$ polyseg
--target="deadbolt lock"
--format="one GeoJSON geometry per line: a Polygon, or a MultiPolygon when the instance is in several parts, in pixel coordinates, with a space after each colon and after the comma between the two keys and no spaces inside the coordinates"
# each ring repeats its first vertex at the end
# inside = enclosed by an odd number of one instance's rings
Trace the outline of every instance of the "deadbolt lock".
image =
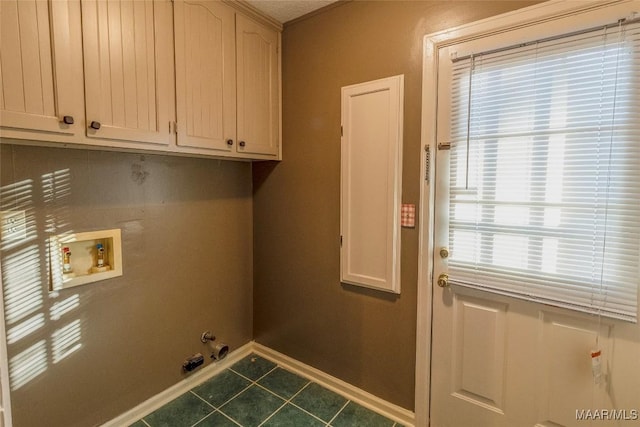
{"type": "Polygon", "coordinates": [[[449,281],[449,277],[448,274],[444,273],[442,274],[440,274],[438,278],[437,283],[439,287],[444,288],[449,286],[448,279],[449,281]]]}
{"type": "Polygon", "coordinates": [[[443,246],[440,250],[439,255],[440,253],[441,258],[445,259],[449,257],[449,252],[448,248],[444,247],[443,246]]]}

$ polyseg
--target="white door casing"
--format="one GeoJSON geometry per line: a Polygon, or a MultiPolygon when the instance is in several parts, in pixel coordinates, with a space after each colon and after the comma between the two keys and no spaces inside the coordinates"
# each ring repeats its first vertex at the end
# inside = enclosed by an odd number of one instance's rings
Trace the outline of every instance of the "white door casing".
{"type": "Polygon", "coordinates": [[[454,287],[442,289],[431,282],[446,271],[446,261],[437,254],[447,241],[448,151],[437,151],[437,142],[448,142],[449,88],[446,69],[452,51],[477,52],[613,22],[640,9],[639,1],[599,2],[550,2],[425,37],[425,57],[423,81],[423,149],[428,148],[431,159],[430,164],[422,151],[422,176],[430,178],[422,183],[417,335],[416,425],[451,426],[550,426],[595,425],[577,421],[576,411],[583,409],[621,410],[623,416],[633,418],[640,407],[640,327],[635,324],[583,315],[575,312],[454,287]],[[593,348],[597,334],[603,354],[605,382],[595,387],[591,374],[589,351],[593,348]]]}

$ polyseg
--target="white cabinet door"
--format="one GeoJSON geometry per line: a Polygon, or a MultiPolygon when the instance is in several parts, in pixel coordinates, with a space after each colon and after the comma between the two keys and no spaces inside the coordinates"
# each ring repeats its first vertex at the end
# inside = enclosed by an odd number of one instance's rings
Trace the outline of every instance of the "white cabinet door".
{"type": "Polygon", "coordinates": [[[50,140],[68,140],[82,130],[82,93],[81,89],[82,69],[79,34],[80,28],[80,9],[77,1],[13,0],[1,0],[0,5],[0,83],[0,123],[3,137],[9,137],[50,140]],[[64,123],[64,116],[69,124],[64,123]]]}
{"type": "Polygon", "coordinates": [[[169,127],[171,102],[173,98],[172,73],[170,4],[165,1],[110,0],[106,1],[82,0],[83,45],[84,55],[87,137],[159,144],[169,144],[169,127]]]}
{"type": "Polygon", "coordinates": [[[237,74],[238,78],[237,87],[237,105],[238,152],[243,153],[273,155],[278,155],[279,149],[279,78],[278,47],[279,35],[277,31],[263,26],[248,18],[237,14],[236,22],[237,74]]]}
{"type": "Polygon", "coordinates": [[[218,1],[191,1],[175,0],[174,5],[176,68],[177,144],[182,147],[229,151],[234,150],[236,121],[235,78],[234,10],[218,1]]]}
{"type": "Polygon", "coordinates": [[[403,110],[404,88],[404,75],[399,75],[374,81],[343,87],[341,93],[341,115],[343,130],[341,149],[341,245],[340,278],[342,282],[400,294],[400,216],[402,185],[403,110]]]}

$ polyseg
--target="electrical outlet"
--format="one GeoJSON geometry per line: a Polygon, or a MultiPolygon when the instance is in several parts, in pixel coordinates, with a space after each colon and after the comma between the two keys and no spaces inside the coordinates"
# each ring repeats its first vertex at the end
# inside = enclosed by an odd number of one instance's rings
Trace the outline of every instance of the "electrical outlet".
{"type": "Polygon", "coordinates": [[[16,210],[14,211],[4,211],[0,212],[1,224],[1,236],[3,241],[14,240],[21,240],[26,239],[27,235],[26,230],[26,213],[22,210],[16,210]]]}

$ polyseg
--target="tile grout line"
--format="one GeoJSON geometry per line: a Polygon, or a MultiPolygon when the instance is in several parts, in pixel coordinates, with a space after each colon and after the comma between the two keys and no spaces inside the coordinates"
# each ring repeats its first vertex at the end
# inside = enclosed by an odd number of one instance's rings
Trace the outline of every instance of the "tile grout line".
{"type": "Polygon", "coordinates": [[[208,417],[216,411],[217,409],[212,405],[208,402],[203,399],[198,395],[191,389],[187,392],[193,395],[197,398],[204,402],[204,403],[214,409],[213,410],[213,411],[206,415],[202,418],[195,422],[191,427],[193,427],[208,417]]]}
{"type": "MultiPolygon", "coordinates": [[[[285,399],[285,403],[276,410],[259,425],[260,427],[277,412],[288,403],[298,409],[327,426],[335,419],[350,401],[348,398],[346,402],[328,422],[293,402],[293,399],[305,389],[312,384],[315,384],[323,388],[325,388],[317,383],[304,377],[299,377],[308,381],[301,389],[288,399],[285,399]]],[[[261,388],[277,397],[282,398],[281,396],[257,382],[268,375],[276,369],[279,368],[284,371],[291,372],[284,367],[278,365],[256,381],[255,385],[261,388]]]]}
{"type": "MultiPolygon", "coordinates": [[[[331,423],[334,422],[352,400],[348,399],[337,412],[328,422],[322,419],[293,402],[294,399],[312,384],[321,385],[306,377],[299,377],[307,381],[301,388],[287,399],[263,385],[258,383],[278,369],[280,369],[285,372],[292,372],[276,363],[275,366],[254,380],[229,367],[226,369],[249,383],[238,392],[218,406],[211,403],[194,391],[196,386],[187,391],[203,402],[214,410],[194,423],[191,427],[194,427],[217,412],[237,426],[242,427],[244,426],[221,410],[221,408],[228,404],[254,385],[283,401],[283,403],[270,413],[257,427],[263,426],[288,404],[306,414],[319,422],[326,427],[331,427],[331,423]]],[[[147,427],[153,427],[143,418],[139,420],[147,427]]],[[[398,423],[394,421],[392,427],[399,427],[398,423]]],[[[272,360],[264,359],[272,363],[272,360]]]]}
{"type": "MultiPolygon", "coordinates": [[[[257,382],[268,375],[279,367],[276,363],[275,366],[264,374],[255,380],[253,380],[239,372],[236,371],[229,367],[228,370],[246,380],[250,382],[247,386],[226,401],[219,405],[219,408],[214,408],[224,416],[232,421],[236,424],[242,427],[243,426],[219,409],[226,405],[253,386],[257,386],[267,391],[281,399],[282,398],[259,384],[257,382]]],[[[280,407],[270,415],[267,419],[277,412],[282,407],[280,407]]],[[[285,402],[282,406],[287,403],[285,402]]],[[[203,420],[197,421],[199,422],[203,420]]]]}
{"type": "Polygon", "coordinates": [[[191,426],[191,427],[195,427],[196,426],[207,418],[211,417],[211,416],[217,412],[232,422],[240,427],[244,427],[243,426],[239,424],[239,423],[232,419],[222,412],[217,409],[213,409],[215,410],[213,411],[191,426]]]}
{"type": "Polygon", "coordinates": [[[347,400],[343,406],[340,409],[327,424],[327,425],[331,425],[331,424],[338,416],[351,401],[347,399],[347,400]]]}
{"type": "MultiPolygon", "coordinates": [[[[236,373],[236,372],[229,369],[231,371],[242,377],[244,379],[251,382],[249,384],[234,395],[222,403],[217,407],[213,407],[218,410],[224,406],[244,392],[253,385],[253,382],[248,378],[236,373]]],[[[196,394],[197,395],[198,394],[194,392],[194,394],[196,394]]]]}
{"type": "MultiPolygon", "coordinates": [[[[231,419],[228,417],[222,412],[212,404],[204,399],[191,389],[188,392],[192,394],[199,399],[212,408],[213,408],[213,411],[208,414],[201,419],[195,422],[191,427],[195,427],[195,426],[203,421],[207,418],[211,416],[216,412],[220,412],[224,417],[231,419]]],[[[241,427],[240,424],[236,423],[235,420],[230,420],[241,427]]]]}
{"type": "MultiPolygon", "coordinates": [[[[262,426],[265,422],[271,418],[288,403],[319,421],[328,427],[329,423],[292,402],[292,399],[296,397],[300,393],[311,384],[316,382],[303,377],[307,382],[304,386],[289,399],[284,399],[279,395],[260,384],[258,382],[279,368],[287,372],[291,372],[275,362],[275,366],[263,375],[255,380],[253,380],[239,372],[235,371],[231,366],[227,369],[252,383],[226,402],[219,407],[221,407],[225,405],[252,386],[255,385],[281,399],[285,400],[285,402],[268,416],[259,426],[262,426]]],[[[271,360],[258,356],[263,359],[273,363],[271,360]]],[[[341,412],[342,408],[331,420],[341,412]]],[[[224,414],[220,409],[219,411],[224,414]]]]}
{"type": "Polygon", "coordinates": [[[217,407],[212,404],[203,398],[193,391],[196,387],[189,390],[189,393],[191,393],[201,400],[214,409],[212,412],[196,422],[192,427],[203,421],[206,418],[210,416],[217,411],[218,412],[231,421],[241,427],[242,427],[239,423],[225,414],[225,413],[219,409],[237,397],[253,385],[253,381],[243,375],[238,373],[230,368],[228,370],[239,376],[244,379],[250,382],[247,386],[242,389],[237,393],[221,404],[217,407]]]}
{"type": "MultiPolygon", "coordinates": [[[[295,407],[301,410],[311,416],[326,424],[325,422],[316,416],[299,407],[292,402],[292,400],[311,384],[311,380],[307,380],[307,382],[302,388],[292,395],[289,399],[285,399],[284,403],[277,409],[258,426],[260,427],[265,423],[284,407],[288,404],[290,404],[295,407]]],[[[280,398],[283,398],[274,392],[265,387],[260,384],[255,384],[258,386],[280,398]]],[[[283,367],[276,366],[285,371],[287,371],[283,367]]]]}

